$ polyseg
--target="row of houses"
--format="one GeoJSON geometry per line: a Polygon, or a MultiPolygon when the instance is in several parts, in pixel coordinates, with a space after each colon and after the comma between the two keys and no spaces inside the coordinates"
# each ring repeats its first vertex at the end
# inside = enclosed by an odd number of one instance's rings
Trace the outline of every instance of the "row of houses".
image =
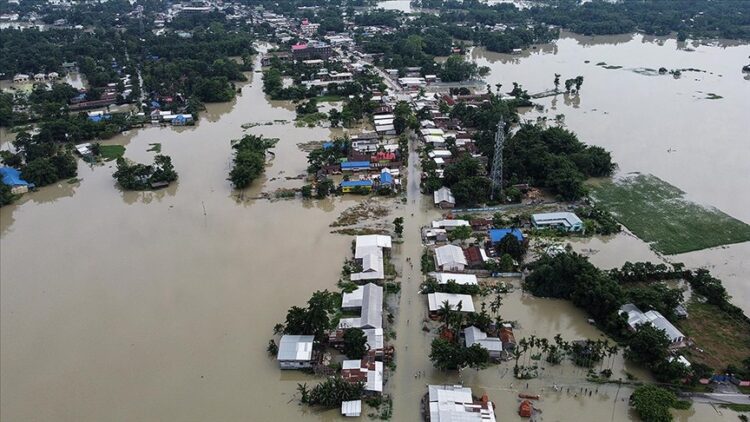
{"type": "MultiPolygon", "coordinates": [[[[38,73],[33,75],[33,81],[38,82],[52,81],[59,79],[60,75],[56,72],[51,72],[49,73],[38,73]]],[[[28,74],[19,73],[14,75],[13,80],[14,83],[26,83],[31,82],[32,76],[28,74]]]]}

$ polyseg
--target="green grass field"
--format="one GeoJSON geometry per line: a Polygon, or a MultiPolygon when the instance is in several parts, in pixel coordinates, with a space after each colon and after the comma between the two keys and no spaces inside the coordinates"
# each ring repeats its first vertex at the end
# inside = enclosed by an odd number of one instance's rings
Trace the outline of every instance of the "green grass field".
{"type": "Polygon", "coordinates": [[[106,161],[116,160],[118,158],[123,156],[125,152],[125,146],[119,145],[101,145],[100,148],[101,154],[101,158],[106,161]]]}
{"type": "Polygon", "coordinates": [[[599,204],[610,211],[620,222],[641,239],[650,243],[656,251],[670,255],[741,242],[750,241],[750,225],[736,219],[714,208],[700,205],[685,199],[683,191],[652,175],[635,175],[612,181],[608,181],[592,186],[591,196],[599,204]]]}

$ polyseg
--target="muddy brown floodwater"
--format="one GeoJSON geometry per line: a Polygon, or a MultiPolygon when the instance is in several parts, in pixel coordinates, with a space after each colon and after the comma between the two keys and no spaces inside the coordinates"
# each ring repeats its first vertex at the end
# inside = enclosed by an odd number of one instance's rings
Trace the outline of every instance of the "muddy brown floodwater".
{"type": "MultiPolygon", "coordinates": [[[[149,143],[162,143],[162,153],[172,156],[180,181],[164,191],[140,193],[120,191],[112,180],[113,163],[93,167],[79,163],[79,182],[46,187],[23,197],[17,204],[0,209],[0,419],[11,421],[74,421],[125,420],[234,421],[339,420],[338,410],[320,412],[299,406],[294,392],[297,382],[315,383],[314,377],[279,369],[264,351],[274,323],[282,321],[289,306],[303,304],[316,289],[334,289],[344,257],[350,252],[351,237],[331,234],[329,224],[359,199],[347,196],[324,201],[281,201],[253,200],[259,193],[300,186],[302,181],[285,179],[304,173],[307,160],[296,144],[327,138],[332,132],[322,128],[297,128],[291,123],[241,129],[244,123],[294,119],[293,106],[265,100],[257,72],[234,102],[209,106],[196,127],[174,128],[152,127],[131,132],[106,142],[127,145],[126,157],[143,162],[152,160],[149,143]],[[240,138],[246,132],[280,139],[265,175],[239,198],[226,180],[231,160],[230,139],[240,138]]],[[[565,113],[567,125],[581,134],[584,140],[611,148],[623,170],[649,171],[687,191],[691,196],[748,221],[746,188],[743,184],[742,135],[748,132],[747,119],[738,118],[739,97],[748,87],[729,72],[739,55],[748,56],[747,47],[698,47],[693,53],[635,38],[598,44],[567,37],[549,52],[525,56],[502,57],[474,51],[479,62],[494,67],[490,82],[520,80],[532,91],[550,86],[556,63],[564,64],[558,73],[586,76],[581,97],[567,105],[560,97],[555,113],[565,113]],[[655,66],[640,60],[655,54],[666,67],[702,67],[726,77],[703,74],[696,76],[719,86],[702,88],[686,74],[681,80],[644,76],[622,70],[605,70],[583,62],[583,58],[633,66],[655,66]],[[691,97],[697,89],[725,96],[720,100],[700,100],[691,97]],[[644,118],[633,122],[624,135],[621,120],[636,116],[644,118]],[[667,144],[678,149],[672,156],[661,152],[667,144]],[[673,57],[697,57],[689,66],[673,57]],[[670,107],[652,108],[672,96],[670,107]],[[686,166],[686,153],[699,161],[686,166]]],[[[417,421],[425,384],[463,382],[480,395],[485,390],[498,407],[498,420],[517,420],[517,393],[526,391],[542,393],[540,421],[634,421],[627,405],[628,388],[606,385],[588,397],[575,389],[593,388],[580,369],[567,365],[547,369],[541,377],[526,384],[513,379],[509,364],[448,374],[433,370],[427,356],[433,335],[420,330],[426,311],[425,298],[417,293],[420,271],[402,265],[406,256],[418,264],[422,248],[418,228],[440,214],[418,192],[416,166],[408,169],[408,204],[395,206],[391,216],[406,216],[404,243],[394,248],[394,258],[402,269],[403,287],[397,319],[397,367],[385,387],[394,398],[394,421],[417,421]]],[[[516,337],[561,335],[567,339],[602,336],[571,303],[530,297],[517,290],[506,296],[500,312],[506,319],[520,322],[516,337]]],[[[579,243],[576,248],[588,250],[597,266],[620,265],[617,249],[632,251],[635,257],[650,257],[647,245],[630,238],[618,237],[579,243]]],[[[697,404],[687,411],[675,413],[680,421],[737,420],[734,412],[697,404]]],[[[735,246],[696,254],[696,263],[703,259],[730,270],[748,256],[735,246]]],[[[617,358],[613,364],[615,378],[625,377],[625,370],[644,380],[648,375],[617,358]]],[[[727,284],[738,298],[739,282],[727,284]]]]}
{"type": "MultiPolygon", "coordinates": [[[[750,79],[741,70],[750,55],[750,45],[730,42],[705,45],[637,34],[602,37],[587,37],[564,32],[558,41],[515,55],[497,54],[476,47],[470,55],[480,65],[492,68],[486,79],[494,91],[497,83],[503,84],[503,92],[512,89],[512,82],[519,82],[531,94],[552,89],[555,72],[561,74],[561,81],[581,75],[585,78],[580,95],[561,95],[534,100],[546,107],[544,112],[530,111],[521,117],[529,120],[545,115],[551,122],[557,114],[563,114],[566,127],[576,132],[582,141],[604,147],[611,151],[621,173],[632,172],[651,173],[685,191],[688,198],[702,204],[712,206],[750,224],[750,163],[750,145],[747,141],[750,127],[747,111],[750,106],[750,79]],[[683,71],[680,78],[657,74],[659,67],[670,69],[697,69],[701,72],[683,71]],[[622,67],[608,69],[598,63],[622,67]],[[721,99],[708,99],[711,94],[719,95],[721,99]]],[[[746,276],[750,270],[750,241],[740,244],[668,257],[672,262],[683,262],[692,267],[705,266],[721,279],[734,299],[734,303],[750,314],[750,284],[746,276]]],[[[593,261],[607,261],[607,254],[633,261],[647,256],[636,242],[629,242],[625,252],[634,251],[634,257],[627,256],[618,246],[624,242],[617,241],[595,246],[599,250],[593,261]]]]}

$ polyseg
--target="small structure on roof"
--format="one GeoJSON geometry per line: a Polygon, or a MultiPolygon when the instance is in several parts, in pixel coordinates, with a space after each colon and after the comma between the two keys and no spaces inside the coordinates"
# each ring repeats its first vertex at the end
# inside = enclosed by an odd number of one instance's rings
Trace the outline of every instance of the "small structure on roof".
{"type": "Polygon", "coordinates": [[[532,214],[531,221],[533,226],[537,228],[546,228],[550,227],[555,228],[561,228],[568,232],[575,231],[579,231],[583,230],[583,222],[577,215],[571,212],[554,212],[552,213],[542,213],[532,214]]]}
{"type": "Polygon", "coordinates": [[[519,242],[523,242],[524,238],[523,234],[520,229],[516,228],[498,228],[496,229],[490,229],[489,232],[490,241],[494,244],[500,243],[503,238],[509,234],[513,235],[519,242]]]}
{"type": "Polygon", "coordinates": [[[283,335],[280,340],[277,358],[281,369],[300,369],[312,367],[312,360],[314,336],[310,335],[283,335]]]}
{"type": "Polygon", "coordinates": [[[442,209],[446,209],[455,207],[456,202],[454,197],[450,189],[446,187],[442,187],[433,193],[434,197],[434,205],[442,209]]]}
{"type": "Polygon", "coordinates": [[[478,344],[489,351],[490,358],[496,359],[500,358],[503,350],[501,338],[495,337],[488,337],[488,335],[475,326],[470,326],[464,329],[465,345],[468,348],[475,344],[478,344]]]}
{"type": "Polygon", "coordinates": [[[351,401],[342,401],[341,406],[341,414],[346,417],[357,417],[361,416],[362,402],[361,400],[353,400],[351,401]]]}
{"type": "Polygon", "coordinates": [[[463,271],[468,264],[462,249],[458,246],[454,245],[444,245],[435,249],[435,262],[438,269],[442,271],[463,271]]]}

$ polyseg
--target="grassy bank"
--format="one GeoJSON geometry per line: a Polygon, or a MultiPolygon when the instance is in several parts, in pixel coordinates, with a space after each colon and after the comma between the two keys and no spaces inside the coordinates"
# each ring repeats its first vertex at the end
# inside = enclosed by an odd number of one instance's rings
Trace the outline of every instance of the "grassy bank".
{"type": "Polygon", "coordinates": [[[716,370],[722,370],[731,364],[736,365],[750,355],[750,323],[737,318],[732,317],[713,305],[691,301],[687,308],[690,316],[686,319],[678,321],[677,326],[684,334],[694,340],[698,348],[703,349],[702,353],[694,349],[686,349],[684,354],[689,361],[695,363],[703,363],[716,370]]]}
{"type": "Polygon", "coordinates": [[[101,145],[100,148],[101,158],[106,161],[116,160],[124,155],[125,151],[125,146],[119,145],[101,145]]]}
{"type": "Polygon", "coordinates": [[[750,241],[750,226],[714,208],[703,206],[684,199],[684,192],[652,175],[638,175],[614,181],[606,181],[592,187],[592,196],[596,202],[609,211],[624,225],[641,239],[652,244],[653,249],[665,254],[676,254],[723,245],[750,241]]]}

